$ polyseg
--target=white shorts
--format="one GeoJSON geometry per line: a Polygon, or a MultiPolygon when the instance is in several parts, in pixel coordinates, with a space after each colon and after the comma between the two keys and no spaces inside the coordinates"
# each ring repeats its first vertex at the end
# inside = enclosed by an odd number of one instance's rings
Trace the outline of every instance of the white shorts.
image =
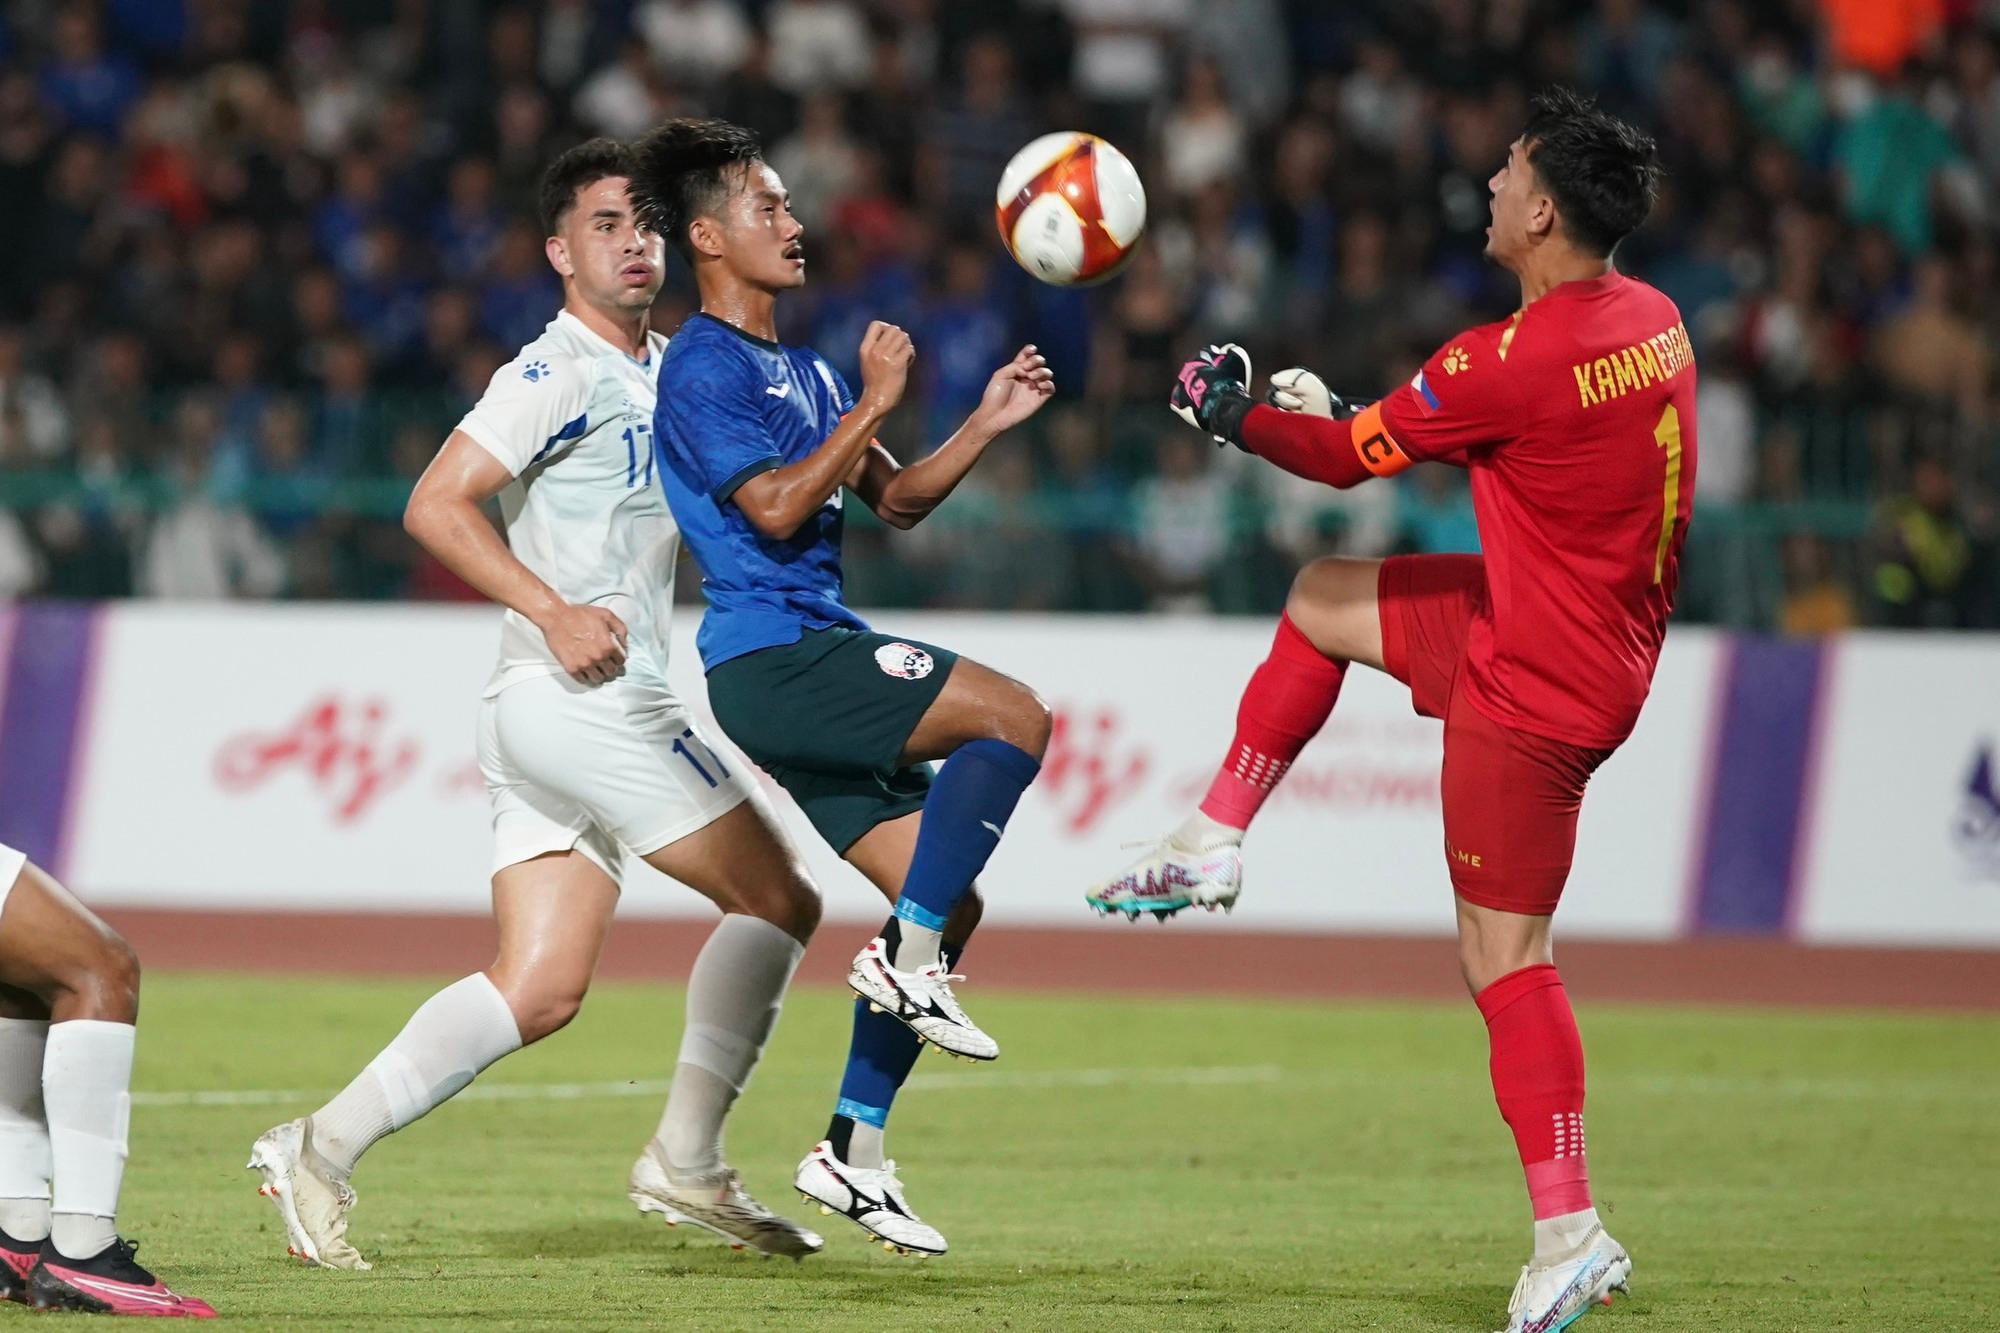
{"type": "Polygon", "coordinates": [[[720,757],[700,734],[681,700],[667,689],[622,680],[588,687],[563,674],[524,679],[481,701],[476,752],[491,802],[495,837],[494,871],[537,856],[577,848],[617,879],[621,845],[642,857],[706,827],[745,799],[752,791],[740,760],[720,757]]]}
{"type": "Polygon", "coordinates": [[[0,911],[4,911],[6,901],[26,866],[27,858],[25,852],[0,843],[0,911]]]}

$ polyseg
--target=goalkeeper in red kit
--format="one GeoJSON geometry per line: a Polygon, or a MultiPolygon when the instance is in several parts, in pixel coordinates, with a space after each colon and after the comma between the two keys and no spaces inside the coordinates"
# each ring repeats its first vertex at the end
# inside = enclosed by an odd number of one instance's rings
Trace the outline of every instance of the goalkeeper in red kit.
{"type": "Polygon", "coordinates": [[[1510,1300],[1508,1333],[1552,1333],[1628,1286],[1631,1258],[1600,1226],[1588,1187],[1583,1126],[1584,1058],[1574,1017],[1552,957],[1550,927],[1571,864],[1578,814],[1589,776],[1628,736],[1648,694],[1672,604],[1695,479],[1695,371],[1681,315],[1663,294],[1613,268],[1614,248],[1647,217],[1659,183],[1654,142],[1576,94],[1559,89],[1536,98],[1529,122],[1493,179],[1487,254],[1521,282],[1522,306],[1511,317],[1450,338],[1407,384],[1347,420],[1318,377],[1299,369],[1275,375],[1271,407],[1249,397],[1249,361],[1236,347],[1212,348],[1180,370],[1171,406],[1198,428],[1295,474],[1342,488],[1394,475],[1420,460],[1467,468],[1484,554],[1316,560],[1297,575],[1271,651],[1243,693],[1233,742],[1198,812],[1125,872],[1087,894],[1093,907],[1132,915],[1231,906],[1241,889],[1241,837],[1303,746],[1327,721],[1349,668],[1364,663],[1409,685],[1417,713],[1443,719],[1443,851],[1456,897],[1460,968],[1488,1027],[1494,1094],[1519,1148],[1534,1213],[1534,1254],[1510,1300]]]}

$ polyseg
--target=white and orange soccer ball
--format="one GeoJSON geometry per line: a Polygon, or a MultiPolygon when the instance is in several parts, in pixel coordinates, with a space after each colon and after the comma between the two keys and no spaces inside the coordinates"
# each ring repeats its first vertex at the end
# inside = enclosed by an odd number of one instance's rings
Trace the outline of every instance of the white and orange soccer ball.
{"type": "Polygon", "coordinates": [[[997,191],[996,217],[1003,242],[1016,261],[1037,279],[1057,286],[1086,285],[1111,277],[1131,258],[1146,226],[1146,199],[1140,179],[1129,159],[1107,141],[1084,132],[1062,132],[1040,136],[1018,152],[1006,166],[997,191]]]}

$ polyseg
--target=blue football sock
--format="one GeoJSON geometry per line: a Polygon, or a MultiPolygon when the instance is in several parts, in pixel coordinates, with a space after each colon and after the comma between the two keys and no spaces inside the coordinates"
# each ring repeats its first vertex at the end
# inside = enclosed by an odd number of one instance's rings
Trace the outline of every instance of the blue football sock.
{"type": "Polygon", "coordinates": [[[939,939],[952,913],[990,857],[1023,792],[1040,771],[1037,759],[1003,740],[978,739],[960,746],[945,762],[925,802],[918,840],[893,914],[906,924],[901,945],[890,957],[891,965],[908,971],[935,962],[939,939]]]}

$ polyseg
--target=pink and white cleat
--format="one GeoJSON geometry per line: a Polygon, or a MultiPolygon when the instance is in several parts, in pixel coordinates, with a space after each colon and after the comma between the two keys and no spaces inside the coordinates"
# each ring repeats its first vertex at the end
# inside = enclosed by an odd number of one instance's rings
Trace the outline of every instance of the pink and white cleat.
{"type": "Polygon", "coordinates": [[[28,1283],[29,1301],[35,1309],[143,1317],[216,1318],[218,1313],[206,1302],[178,1295],[135,1261],[136,1244],[116,1238],[105,1250],[86,1260],[73,1260],[59,1254],[52,1245],[45,1246],[28,1283]]]}
{"type": "Polygon", "coordinates": [[[0,1300],[28,1304],[28,1280],[41,1255],[42,1243],[20,1241],[0,1229],[0,1300]]]}
{"type": "Polygon", "coordinates": [[[1090,887],[1085,902],[1100,915],[1121,913],[1130,921],[1145,913],[1163,921],[1190,907],[1230,911],[1242,890],[1243,864],[1240,831],[1217,827],[1193,837],[1180,830],[1148,846],[1144,854],[1113,878],[1090,887]]]}

